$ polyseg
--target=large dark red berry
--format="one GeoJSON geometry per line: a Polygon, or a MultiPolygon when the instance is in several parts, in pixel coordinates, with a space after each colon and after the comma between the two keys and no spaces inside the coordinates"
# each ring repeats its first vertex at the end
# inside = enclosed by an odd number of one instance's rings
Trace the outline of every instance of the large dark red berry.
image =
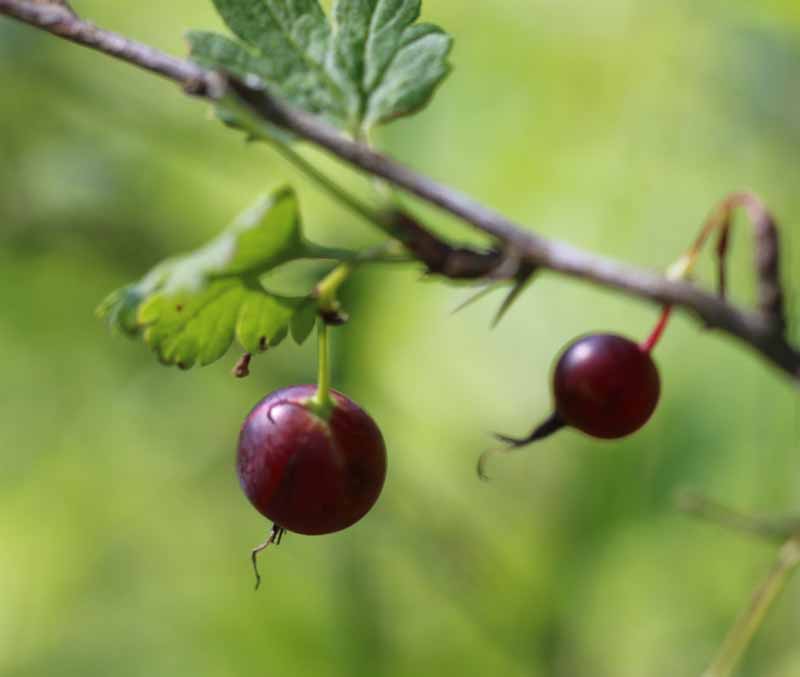
{"type": "Polygon", "coordinates": [[[350,399],[331,389],[332,409],[323,416],[307,405],[317,390],[317,385],[300,385],[279,390],[269,395],[255,406],[243,424],[239,438],[237,467],[241,485],[246,495],[259,512],[274,522],[277,528],[308,535],[326,534],[347,528],[362,518],[373,506],[381,493],[386,473],[386,450],[380,430],[370,416],[350,399]]]}
{"type": "Polygon", "coordinates": [[[558,360],[553,377],[553,389],[556,411],[564,423],[595,437],[609,439],[620,438],[635,432],[647,422],[655,410],[660,394],[660,381],[658,371],[649,353],[631,340],[612,334],[593,334],[581,338],[569,345],[558,360]]]}

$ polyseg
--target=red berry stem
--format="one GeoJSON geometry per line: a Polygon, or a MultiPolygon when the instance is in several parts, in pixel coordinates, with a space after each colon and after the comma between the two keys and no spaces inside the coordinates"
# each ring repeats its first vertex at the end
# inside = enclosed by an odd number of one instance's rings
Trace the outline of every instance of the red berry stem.
{"type": "Polygon", "coordinates": [[[671,305],[666,305],[663,310],[660,318],[655,328],[647,340],[641,344],[642,351],[648,354],[652,352],[659,342],[669,322],[673,308],[671,305]]]}

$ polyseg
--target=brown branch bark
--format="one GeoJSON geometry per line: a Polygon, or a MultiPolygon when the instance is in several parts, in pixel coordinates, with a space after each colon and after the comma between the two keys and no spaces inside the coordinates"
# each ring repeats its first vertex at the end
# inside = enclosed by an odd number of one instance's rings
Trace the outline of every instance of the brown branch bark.
{"type": "Polygon", "coordinates": [[[27,0],[33,4],[48,5],[57,5],[67,10],[72,16],[77,16],[74,11],[66,0],[27,0]]]}
{"type": "MultiPolygon", "coordinates": [[[[763,296],[759,312],[741,310],[691,284],[671,281],[662,276],[581,250],[564,243],[543,238],[457,191],[438,183],[363,145],[349,140],[336,129],[312,115],[294,109],[262,90],[257,82],[238,82],[81,20],[61,7],[22,0],[0,0],[0,13],[160,75],[181,85],[187,93],[217,101],[232,89],[264,119],[320,147],[363,172],[379,177],[464,221],[501,242],[505,251],[513,251],[522,263],[582,279],[657,303],[682,307],[695,315],[706,325],[724,332],[747,344],[775,366],[800,383],[800,351],[788,342],[780,322],[775,323],[773,311],[779,305],[763,296]]],[[[759,268],[777,280],[777,253],[764,250],[759,253],[759,268]]],[[[486,270],[470,268],[471,276],[490,275],[497,263],[496,257],[490,254],[483,259],[486,270]]],[[[761,230],[767,231],[775,226],[762,221],[761,230]]],[[[442,241],[423,229],[434,240],[442,241]]]]}

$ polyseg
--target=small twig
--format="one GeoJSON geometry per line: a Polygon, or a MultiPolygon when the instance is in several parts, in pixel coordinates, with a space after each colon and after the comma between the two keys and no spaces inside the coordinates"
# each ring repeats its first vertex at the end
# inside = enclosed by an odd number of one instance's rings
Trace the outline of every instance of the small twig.
{"type": "Polygon", "coordinates": [[[777,560],[769,574],[755,590],[749,606],[739,618],[725,640],[718,655],[708,669],[703,673],[702,677],[730,677],[753,638],[762,625],[768,612],[787,584],[791,576],[800,566],[800,541],[793,537],[785,543],[780,550],[777,560]]]}
{"type": "Polygon", "coordinates": [[[759,517],[742,514],[704,496],[692,492],[684,491],[679,494],[676,500],[677,505],[680,510],[692,516],[729,529],[775,543],[783,543],[800,533],[800,518],[796,517],[779,518],[759,517]]]}
{"type": "Polygon", "coordinates": [[[712,212],[693,246],[684,258],[688,261],[688,267],[693,266],[707,240],[715,231],[720,232],[716,248],[718,260],[718,282],[720,296],[724,298],[727,292],[726,257],[729,249],[730,233],[735,213],[738,209],[743,209],[751,222],[755,233],[755,264],[759,294],[758,308],[765,318],[772,323],[776,332],[785,332],[786,322],[782,284],[780,278],[780,240],[774,218],[759,197],[749,192],[738,192],[730,195],[712,212]]]}
{"type": "Polygon", "coordinates": [[[742,656],[763,624],[768,612],[786,585],[793,572],[800,566],[800,518],[766,518],[744,515],[701,495],[691,492],[682,492],[677,498],[677,504],[680,510],[690,515],[717,525],[768,541],[782,543],[777,560],[769,574],[754,591],[749,606],[740,616],[728,634],[711,666],[703,673],[702,677],[730,677],[742,656]]]}
{"type": "MultiPolygon", "coordinates": [[[[67,13],[60,7],[21,0],[0,0],[0,13],[27,23],[58,36],[89,47],[177,82],[190,94],[218,101],[232,89],[265,120],[315,144],[362,171],[386,181],[461,219],[513,249],[525,263],[585,280],[663,305],[669,304],[690,310],[707,326],[721,330],[747,344],[770,362],[800,383],[800,351],[789,343],[782,329],[771,319],[776,315],[743,311],[690,284],[676,281],[577,249],[565,243],[546,239],[529,231],[493,210],[456,191],[410,169],[360,143],[353,142],[319,118],[291,107],[260,88],[258,81],[243,83],[204,69],[191,62],[169,56],[151,47],[99,28],[67,13]]],[[[759,258],[760,276],[777,280],[777,249],[770,253],[765,246],[759,258]]],[[[763,293],[760,307],[776,307],[777,299],[763,293]]],[[[762,219],[758,227],[768,242],[771,224],[762,219]]]]}

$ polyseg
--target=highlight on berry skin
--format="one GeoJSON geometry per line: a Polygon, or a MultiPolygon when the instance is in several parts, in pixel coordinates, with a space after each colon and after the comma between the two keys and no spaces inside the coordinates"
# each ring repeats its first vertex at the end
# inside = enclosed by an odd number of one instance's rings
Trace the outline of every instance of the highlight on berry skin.
{"type": "Polygon", "coordinates": [[[568,345],[557,360],[552,379],[554,411],[528,435],[520,438],[503,435],[495,435],[505,445],[482,454],[478,463],[478,475],[486,480],[486,464],[493,454],[514,451],[548,437],[566,427],[574,428],[592,437],[603,439],[617,439],[630,435],[645,425],[655,411],[660,395],[660,376],[651,355],[662,334],[669,316],[669,308],[665,310],[652,335],[642,345],[616,334],[598,333],[580,337],[568,345]]]}

